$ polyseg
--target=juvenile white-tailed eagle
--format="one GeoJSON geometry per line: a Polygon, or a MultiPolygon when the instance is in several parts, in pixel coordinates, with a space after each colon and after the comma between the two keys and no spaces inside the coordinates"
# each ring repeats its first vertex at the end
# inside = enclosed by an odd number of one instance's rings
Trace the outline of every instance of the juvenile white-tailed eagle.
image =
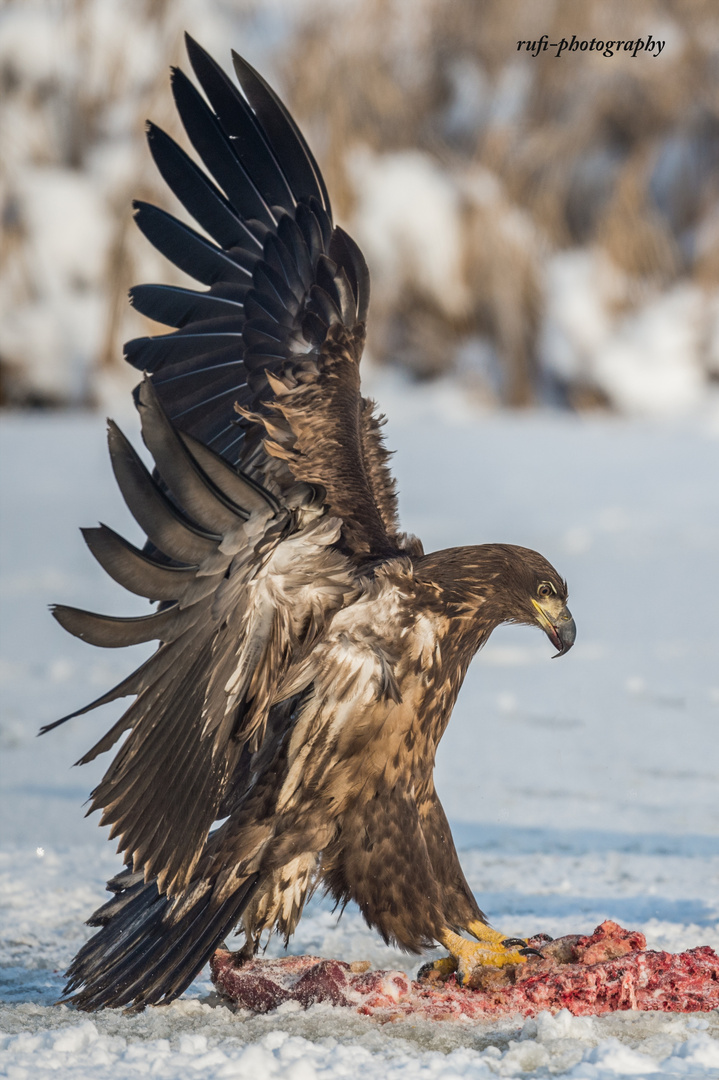
{"type": "Polygon", "coordinates": [[[206,289],[145,285],[132,289],[134,307],[175,332],[128,342],[126,359],[146,375],[136,393],[144,440],[157,466],[152,476],[114,423],[108,427],[112,464],[122,495],[149,540],[142,552],[105,526],[83,530],[89,549],[116,582],[160,605],[144,618],[112,618],[58,605],[53,614],[68,631],[97,646],[118,647],[156,639],[160,646],[140,668],[84,710],[129,695],[135,700],[111,730],[81,760],[90,761],[128,734],[92,798],[128,866],[107,885],[114,895],[89,921],[100,929],[80,951],[69,969],[66,992],[80,1009],[165,1003],[183,992],[227,934],[241,923],[249,957],[266,929],[292,935],[309,892],[321,885],[341,905],[352,899],[384,939],[412,952],[441,942],[461,966],[522,962],[525,942],[492,931],[466,883],[433,782],[434,757],[470,661],[498,624],[516,622],[540,626],[561,654],[571,648],[575,633],[563,580],[541,555],[524,548],[496,543],[424,554],[420,543],[399,531],[395,490],[373,403],[361,396],[359,372],[369,297],[369,273],[359,248],[333,220],[327,191],[314,157],[285,107],[255,70],[232,54],[241,92],[203,49],[188,37],[188,56],[205,97],[179,69],[171,76],[176,107],[205,172],[159,127],[148,125],[149,147],[163,178],[204,231],[200,234],[153,205],[136,203],[136,222],[153,245],[206,289]]]}

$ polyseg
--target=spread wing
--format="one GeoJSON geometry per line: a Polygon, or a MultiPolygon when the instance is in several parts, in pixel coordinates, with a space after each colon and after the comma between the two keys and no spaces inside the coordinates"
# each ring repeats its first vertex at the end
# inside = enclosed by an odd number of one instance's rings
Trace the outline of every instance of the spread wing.
{"type": "Polygon", "coordinates": [[[202,48],[187,37],[190,61],[207,100],[180,70],[173,71],[173,95],[186,132],[207,173],[166,134],[152,123],[148,128],[149,145],[160,172],[205,236],[149,203],[136,203],[136,222],[157,249],[206,287],[203,291],[160,285],[140,285],[130,292],[134,306],[148,317],[176,328],[171,334],[134,340],[126,344],[126,359],[139,369],[150,373],[159,399],[172,423],[279,495],[298,479],[323,485],[331,510],[343,519],[342,543],[353,553],[379,555],[394,553],[403,542],[398,533],[396,495],[373,406],[360,395],[359,369],[369,297],[369,274],[359,247],[333,221],[328,195],[315,159],[286,108],[257,72],[233,53],[235,70],[242,92],[202,48]]]}
{"type": "Polygon", "coordinates": [[[182,889],[191,876],[212,825],[218,817],[242,753],[250,754],[261,744],[270,707],[284,695],[280,685],[290,663],[312,648],[330,615],[357,593],[353,569],[336,545],[342,521],[326,512],[320,491],[307,484],[296,484],[280,505],[275,498],[188,435],[182,438],[165,416],[147,379],[138,394],[144,438],[156,462],[158,477],[151,475],[117,427],[110,423],[109,442],[114,473],[127,504],[159,554],[156,558],[140,551],[104,525],[83,532],[91,552],[113,578],[133,592],[163,602],[155,613],[138,618],[113,618],[63,606],[54,607],[54,615],[65,629],[95,646],[116,647],[154,640],[161,643],[150,659],[116,687],[73,716],[120,697],[135,695],[135,700],[111,730],[80,760],[85,762],[110,749],[124,732],[130,732],[93,796],[90,810],[103,809],[102,824],[110,824],[127,859],[170,894],[182,889]]]}
{"type": "Polygon", "coordinates": [[[156,126],[148,128],[151,152],[170,187],[207,235],[197,232],[156,207],[138,203],[137,224],[160,251],[206,286],[204,291],[150,284],[132,290],[134,305],[146,315],[175,327],[174,333],[128,342],[127,359],[148,374],[136,393],[144,438],[157,466],[151,475],[120,431],[110,424],[110,454],[121,493],[149,541],[141,552],[105,526],[84,531],[89,548],[110,575],[126,588],[161,604],[145,618],[110,618],[66,607],[55,607],[54,615],[68,631],[98,646],[114,647],[155,640],[161,644],[145,664],[85,710],[127,695],[135,699],[118,722],[81,760],[88,761],[128,734],[91,800],[128,860],[170,896],[187,886],[213,824],[231,806],[233,778],[250,776],[249,758],[272,762],[294,721],[293,700],[310,691],[313,649],[334,613],[358,595],[363,564],[396,555],[406,542],[397,533],[396,500],[377,418],[359,390],[359,368],[369,291],[367,268],[357,246],[332,220],[329,201],[318,167],[290,115],[266,83],[239,56],[234,58],[242,94],[208,55],[188,38],[190,60],[208,101],[180,71],[174,72],[173,91],[183,124],[209,175],[156,126]],[[290,670],[308,672],[305,683],[287,675],[290,670]]]}

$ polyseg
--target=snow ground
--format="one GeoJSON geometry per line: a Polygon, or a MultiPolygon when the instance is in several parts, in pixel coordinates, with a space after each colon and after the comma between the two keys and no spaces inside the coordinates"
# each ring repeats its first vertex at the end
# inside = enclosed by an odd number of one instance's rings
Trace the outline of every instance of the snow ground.
{"type": "MultiPolygon", "coordinates": [[[[719,949],[719,755],[716,728],[719,712],[719,574],[719,430],[709,414],[679,426],[546,414],[477,416],[446,386],[416,390],[384,378],[375,389],[388,413],[405,526],[422,536],[427,549],[499,539],[541,549],[569,580],[579,639],[571,655],[554,664],[544,636],[522,628],[503,628],[473,664],[438,757],[437,780],[471,884],[494,923],[509,933],[589,931],[607,916],[646,933],[651,946],[677,950],[704,943],[719,949]]],[[[173,1006],[130,1017],[110,1011],[90,1018],[53,1004],[62,986],[61,972],[88,933],[82,922],[102,899],[105,880],[120,864],[93,819],[83,819],[81,806],[105,763],[72,770],[70,766],[118,712],[112,705],[35,741],[36,728],[91,699],[128,671],[132,660],[122,652],[93,650],[65,634],[47,615],[46,604],[54,600],[121,614],[144,610],[143,601],[121,594],[86,553],[76,528],[102,520],[136,538],[108,468],[101,417],[84,414],[5,415],[0,426],[2,641],[0,745],[0,1076],[112,1077],[287,1077],[291,1080],[337,1077],[441,1078],[559,1074],[581,1079],[635,1075],[719,1077],[719,1015],[669,1016],[629,1013],[593,1019],[560,1016],[486,1024],[407,1022],[386,1025],[319,1005],[304,1013],[288,1005],[268,1017],[239,1017],[214,1001],[206,972],[173,1006]]],[[[290,948],[416,970],[417,960],[387,950],[353,910],[338,920],[320,899],[302,921],[290,948]]],[[[135,420],[115,414],[132,433],[135,420]]]]}

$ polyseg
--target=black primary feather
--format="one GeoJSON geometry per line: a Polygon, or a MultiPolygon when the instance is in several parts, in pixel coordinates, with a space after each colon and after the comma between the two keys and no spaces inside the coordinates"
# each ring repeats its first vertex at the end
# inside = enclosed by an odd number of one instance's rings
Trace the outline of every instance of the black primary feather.
{"type": "MultiPolygon", "coordinates": [[[[205,165],[241,218],[271,227],[275,225],[274,216],[245,168],[240,162],[230,141],[217,118],[194,85],[180,69],[174,69],[172,79],[173,93],[180,117],[189,139],[205,165]]],[[[257,247],[261,251],[261,243],[257,240],[257,247]]]]}
{"type": "Polygon", "coordinates": [[[246,247],[258,258],[260,254],[253,236],[243,227],[237,215],[227,200],[169,135],[154,124],[148,123],[147,137],[152,156],[163,178],[188,212],[223,248],[246,247]]]}
{"type": "Polygon", "coordinates": [[[218,319],[241,318],[246,294],[250,286],[237,286],[237,299],[230,299],[175,286],[158,285],[135,286],[131,289],[129,295],[132,305],[142,314],[158,322],[178,328],[182,327],[186,324],[218,319]]]}
{"type": "Polygon", "coordinates": [[[133,204],[135,211],[135,222],[150,242],[164,255],[180,269],[197,280],[207,285],[227,281],[247,284],[252,278],[250,269],[221,249],[210,243],[194,230],[183,224],[166,212],[141,200],[135,200],[133,204]]]}
{"type": "Polygon", "coordinates": [[[287,177],[296,200],[317,198],[331,216],[329,197],[323,178],[316,161],[300,130],[279,98],[258,72],[242,57],[232,50],[233,65],[238,79],[266,134],[268,140],[275,150],[275,154],[282,170],[287,177]]]}
{"type": "Polygon", "coordinates": [[[296,199],[284,174],[271,144],[247,101],[226,74],[208,53],[188,35],[186,35],[187,52],[194,71],[214,110],[223,129],[231,140],[235,153],[269,206],[292,212],[296,203],[296,199]]]}

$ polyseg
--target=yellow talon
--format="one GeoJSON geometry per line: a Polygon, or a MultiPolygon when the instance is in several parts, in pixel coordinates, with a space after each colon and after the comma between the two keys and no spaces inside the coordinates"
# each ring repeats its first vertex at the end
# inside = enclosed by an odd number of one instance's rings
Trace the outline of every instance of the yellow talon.
{"type": "Polygon", "coordinates": [[[450,958],[456,960],[458,981],[463,985],[467,982],[475,968],[479,966],[497,966],[514,965],[526,962],[526,957],[516,948],[509,948],[502,945],[505,936],[482,923],[476,922],[468,927],[469,931],[479,939],[476,943],[472,942],[448,929],[444,930],[439,940],[450,951],[450,958]]]}

